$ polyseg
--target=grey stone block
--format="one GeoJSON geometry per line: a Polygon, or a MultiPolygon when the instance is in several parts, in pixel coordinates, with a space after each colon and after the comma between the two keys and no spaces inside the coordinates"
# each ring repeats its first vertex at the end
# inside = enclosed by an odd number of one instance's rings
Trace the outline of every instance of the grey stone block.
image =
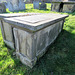
{"type": "Polygon", "coordinates": [[[61,31],[63,26],[64,20],[67,16],[68,18],[68,15],[53,14],[51,13],[49,14],[41,14],[29,16],[23,16],[8,18],[4,18],[4,22],[7,23],[12,27],[13,27],[13,32],[15,44],[16,50],[16,54],[17,58],[19,58],[23,64],[24,64],[32,68],[36,63],[38,59],[42,56],[43,56],[46,51],[48,46],[52,43],[54,42],[54,41],[57,37],[61,31]]]}
{"type": "Polygon", "coordinates": [[[60,4],[61,3],[52,3],[51,6],[51,11],[55,11],[59,12],[60,4]]]}
{"type": "Polygon", "coordinates": [[[46,5],[43,1],[40,5],[40,9],[46,9],[46,5]]]}
{"type": "Polygon", "coordinates": [[[24,0],[8,0],[7,3],[7,9],[8,7],[9,11],[13,11],[24,10],[25,8],[25,4],[24,0]]]}

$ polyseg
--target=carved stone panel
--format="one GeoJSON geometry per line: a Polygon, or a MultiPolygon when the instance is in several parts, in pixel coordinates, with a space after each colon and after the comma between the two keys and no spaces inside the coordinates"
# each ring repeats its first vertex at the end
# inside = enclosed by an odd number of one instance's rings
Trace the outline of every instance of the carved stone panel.
{"type": "Polygon", "coordinates": [[[5,40],[13,42],[12,29],[11,25],[7,24],[9,23],[3,22],[3,27],[5,35],[5,40]]]}

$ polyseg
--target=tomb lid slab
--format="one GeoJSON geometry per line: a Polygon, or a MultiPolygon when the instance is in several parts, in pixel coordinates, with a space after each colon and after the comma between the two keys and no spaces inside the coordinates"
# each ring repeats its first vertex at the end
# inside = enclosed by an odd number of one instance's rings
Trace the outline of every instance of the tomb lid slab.
{"type": "Polygon", "coordinates": [[[69,16],[67,15],[57,14],[53,14],[51,13],[49,14],[41,14],[29,16],[17,17],[7,18],[3,19],[6,21],[4,22],[7,22],[13,25],[14,26],[16,26],[27,29],[33,32],[37,31],[48,26],[52,25],[52,24],[60,21],[65,19],[65,18],[69,16]]]}

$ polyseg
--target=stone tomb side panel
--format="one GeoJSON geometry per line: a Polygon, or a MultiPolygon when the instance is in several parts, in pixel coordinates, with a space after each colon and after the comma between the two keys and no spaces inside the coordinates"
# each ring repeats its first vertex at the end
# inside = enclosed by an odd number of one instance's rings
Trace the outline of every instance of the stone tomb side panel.
{"type": "Polygon", "coordinates": [[[12,42],[13,42],[13,38],[12,29],[11,25],[3,21],[3,25],[2,28],[3,26],[3,31],[5,35],[5,40],[12,42]]]}
{"type": "Polygon", "coordinates": [[[35,48],[36,46],[35,50],[36,48],[36,56],[42,57],[40,56],[43,55],[43,52],[46,51],[47,46],[49,46],[53,41],[54,43],[54,41],[58,35],[61,31],[63,26],[63,22],[65,22],[63,20],[59,22],[52,25],[41,30],[37,32],[36,32],[35,36],[36,44],[35,48]]]}
{"type": "Polygon", "coordinates": [[[13,29],[14,33],[15,40],[16,46],[16,52],[20,53],[24,56],[31,60],[34,58],[35,57],[33,57],[35,53],[33,55],[33,48],[32,50],[33,42],[33,37],[32,39],[33,36],[34,35],[26,31],[19,29],[15,28],[13,29]]]}
{"type": "Polygon", "coordinates": [[[75,4],[64,4],[63,8],[63,12],[73,12],[75,9],[75,4]]]}
{"type": "Polygon", "coordinates": [[[57,11],[58,12],[60,7],[60,3],[52,3],[51,8],[52,11],[57,11]]]}

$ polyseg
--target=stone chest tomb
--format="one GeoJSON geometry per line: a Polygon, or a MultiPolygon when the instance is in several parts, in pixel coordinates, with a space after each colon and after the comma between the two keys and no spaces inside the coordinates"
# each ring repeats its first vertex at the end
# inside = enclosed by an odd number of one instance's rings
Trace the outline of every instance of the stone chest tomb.
{"type": "MultiPolygon", "coordinates": [[[[16,56],[20,59],[22,63],[29,66],[29,67],[33,67],[36,63],[37,60],[46,52],[47,48],[50,44],[54,42],[54,41],[57,37],[58,35],[61,31],[62,30],[65,18],[69,16],[67,15],[55,14],[49,13],[51,14],[37,14],[25,16],[24,15],[22,16],[15,17],[5,18],[3,19],[3,23],[4,25],[8,25],[9,27],[7,28],[13,28],[9,30],[12,32],[8,34],[9,35],[5,37],[8,38],[10,37],[8,37],[10,34],[11,38],[13,35],[13,40],[10,39],[10,41],[13,41],[15,46],[16,52],[16,56]]],[[[6,32],[5,34],[7,34],[6,32]]]]}
{"type": "Polygon", "coordinates": [[[75,0],[52,0],[51,9],[52,11],[63,12],[71,12],[75,11],[75,0]]]}

